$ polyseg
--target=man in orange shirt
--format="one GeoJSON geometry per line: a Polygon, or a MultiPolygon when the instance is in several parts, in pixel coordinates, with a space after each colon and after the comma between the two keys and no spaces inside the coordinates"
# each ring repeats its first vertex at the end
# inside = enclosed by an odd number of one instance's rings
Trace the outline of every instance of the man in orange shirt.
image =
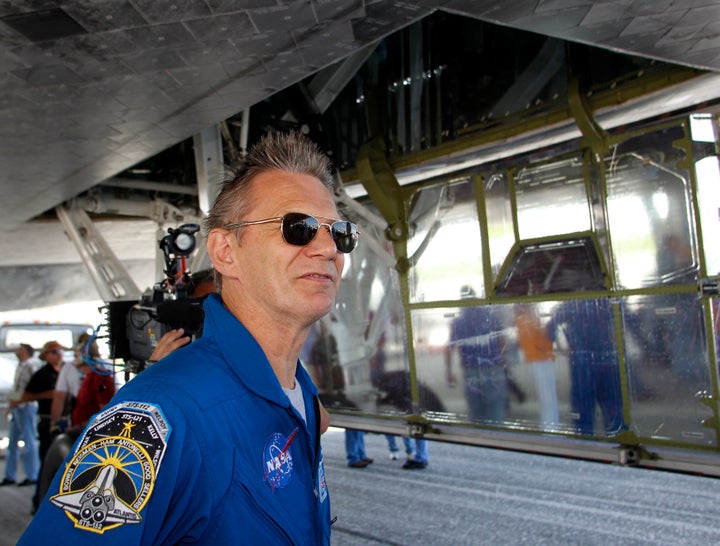
{"type": "Polygon", "coordinates": [[[540,405],[540,423],[545,428],[557,428],[560,421],[557,395],[553,343],[548,337],[535,308],[531,304],[525,305],[519,304],[515,306],[518,343],[524,354],[524,360],[530,367],[540,405]]]}

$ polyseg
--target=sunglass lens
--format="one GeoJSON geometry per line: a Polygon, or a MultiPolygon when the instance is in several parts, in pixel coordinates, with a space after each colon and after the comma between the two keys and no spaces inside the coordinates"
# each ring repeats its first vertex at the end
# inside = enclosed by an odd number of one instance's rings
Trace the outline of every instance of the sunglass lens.
{"type": "Polygon", "coordinates": [[[358,235],[357,226],[351,222],[343,221],[332,223],[332,235],[338,250],[343,253],[350,253],[357,246],[358,235]]]}
{"type": "Polygon", "coordinates": [[[314,217],[299,213],[288,213],[283,218],[282,229],[283,237],[287,243],[298,246],[303,246],[310,243],[319,229],[319,222],[314,217]]]}
{"type": "MultiPolygon", "coordinates": [[[[283,238],[287,243],[298,246],[304,246],[310,243],[318,232],[321,224],[315,217],[300,213],[288,213],[283,217],[282,230],[283,238]]],[[[339,221],[333,223],[331,227],[332,237],[338,250],[343,253],[349,253],[356,247],[359,234],[355,224],[347,221],[339,221]]]]}

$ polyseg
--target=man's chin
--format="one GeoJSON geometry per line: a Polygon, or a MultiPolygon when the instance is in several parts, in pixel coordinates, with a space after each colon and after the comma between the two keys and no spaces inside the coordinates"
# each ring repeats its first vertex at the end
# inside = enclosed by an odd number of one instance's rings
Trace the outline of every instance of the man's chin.
{"type": "Polygon", "coordinates": [[[317,300],[307,307],[307,313],[309,316],[311,324],[313,323],[330,313],[334,307],[334,297],[330,300],[320,301],[317,300]]]}

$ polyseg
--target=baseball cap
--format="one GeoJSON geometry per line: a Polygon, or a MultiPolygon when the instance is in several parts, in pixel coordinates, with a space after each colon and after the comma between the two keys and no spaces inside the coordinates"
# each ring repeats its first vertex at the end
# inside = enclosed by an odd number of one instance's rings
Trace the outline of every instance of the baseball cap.
{"type": "Polygon", "coordinates": [[[22,348],[28,353],[29,357],[32,357],[34,353],[34,349],[31,345],[23,343],[19,346],[22,348]]]}
{"type": "Polygon", "coordinates": [[[56,341],[48,341],[43,347],[39,356],[41,359],[45,359],[46,354],[51,351],[58,350],[64,350],[64,347],[56,341]]]}

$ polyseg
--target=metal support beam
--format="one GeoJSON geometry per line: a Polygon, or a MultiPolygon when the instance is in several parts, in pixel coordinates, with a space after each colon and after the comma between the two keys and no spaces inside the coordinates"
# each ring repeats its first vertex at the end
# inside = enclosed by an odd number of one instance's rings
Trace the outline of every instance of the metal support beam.
{"type": "Polygon", "coordinates": [[[242,158],[247,154],[248,148],[249,123],[250,117],[250,109],[249,107],[242,111],[241,116],[241,132],[239,141],[240,155],[242,158]]]}
{"type": "Polygon", "coordinates": [[[197,223],[201,220],[194,210],[187,210],[181,209],[166,201],[159,199],[120,199],[108,196],[97,190],[94,190],[86,196],[75,199],[74,206],[94,214],[112,214],[124,216],[133,216],[147,218],[159,224],[161,227],[166,224],[197,223]]]}
{"type": "Polygon", "coordinates": [[[381,138],[377,137],[367,143],[362,145],[358,152],[357,164],[356,168],[360,179],[371,200],[388,224],[390,231],[387,235],[392,241],[407,237],[407,227],[403,215],[403,206],[400,187],[392,168],[388,163],[386,157],[386,147],[384,142],[381,138]]]}
{"type": "Polygon", "coordinates": [[[585,145],[590,148],[597,158],[601,158],[603,154],[607,151],[607,144],[608,134],[595,119],[591,108],[584,94],[580,88],[579,80],[574,78],[569,82],[568,91],[568,98],[570,107],[577,124],[582,133],[585,145]]]}
{"type": "Polygon", "coordinates": [[[316,106],[319,113],[324,113],[348,83],[360,69],[374,50],[378,42],[376,41],[366,46],[349,56],[341,62],[331,66],[315,75],[308,85],[308,90],[313,98],[316,106]]]}
{"type": "MultiPolygon", "coordinates": [[[[86,196],[75,200],[73,206],[90,213],[101,214],[111,214],[144,217],[157,223],[156,240],[162,239],[166,234],[166,228],[169,224],[173,227],[188,223],[201,223],[202,218],[196,215],[196,209],[190,210],[181,209],[164,200],[158,199],[118,199],[104,195],[101,191],[95,190],[86,196]]],[[[201,244],[191,260],[192,267],[194,271],[204,268],[210,267],[209,260],[207,259],[205,245],[201,244]]],[[[155,266],[156,278],[161,278],[164,272],[165,263],[163,253],[157,248],[155,259],[155,266]]]]}
{"type": "Polygon", "coordinates": [[[219,182],[223,179],[224,167],[221,129],[219,125],[215,125],[204,130],[193,137],[198,193],[199,206],[204,216],[208,213],[219,190],[219,182]]]}
{"type": "Polygon", "coordinates": [[[99,295],[103,301],[137,300],[141,297],[141,292],[126,270],[92,222],[84,210],[73,206],[68,207],[58,206],[55,210],[58,217],[64,228],[67,235],[78,251],[84,265],[91,277],[99,295]]]}
{"type": "Polygon", "coordinates": [[[99,186],[115,187],[127,189],[134,189],[158,192],[172,193],[186,195],[197,195],[198,191],[196,187],[184,185],[158,182],[146,180],[126,179],[117,177],[113,177],[102,182],[99,186]]]}

